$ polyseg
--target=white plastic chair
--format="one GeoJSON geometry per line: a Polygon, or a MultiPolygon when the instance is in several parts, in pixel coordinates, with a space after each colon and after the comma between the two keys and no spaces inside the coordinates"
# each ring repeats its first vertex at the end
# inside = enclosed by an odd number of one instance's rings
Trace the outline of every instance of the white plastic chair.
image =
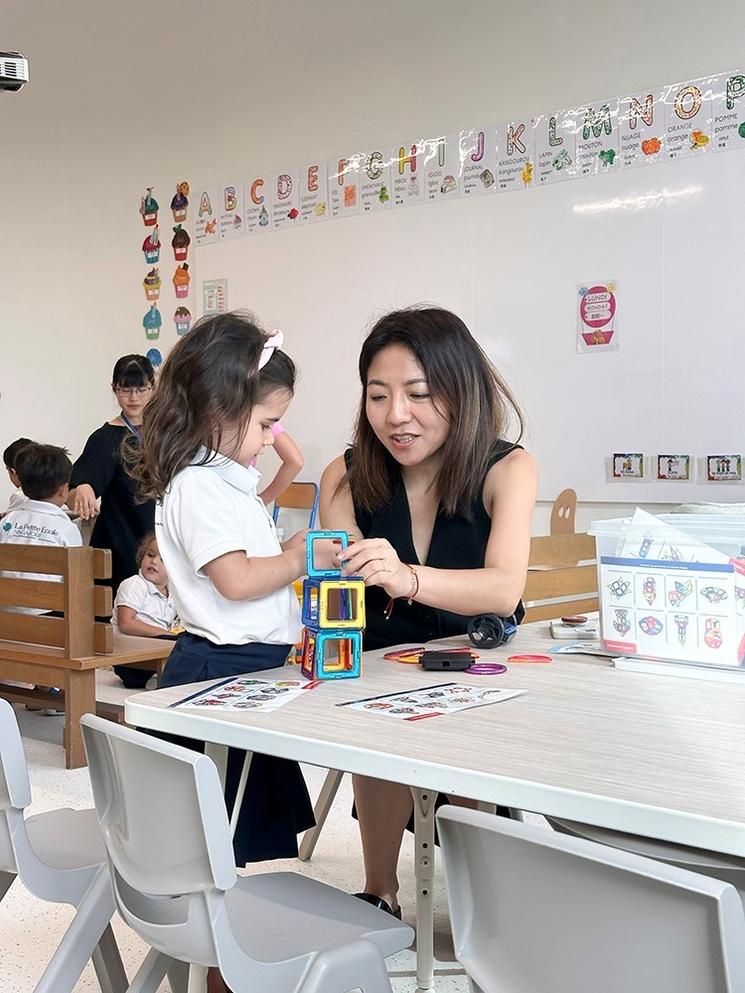
{"type": "Polygon", "coordinates": [[[66,993],[73,990],[88,960],[92,959],[103,993],[122,993],[127,987],[127,979],[110,924],[115,907],[103,842],[94,810],[59,809],[24,818],[24,812],[31,802],[31,792],[22,741],[13,709],[7,701],[0,699],[0,900],[17,877],[35,897],[46,901],[69,904],[76,908],[76,915],[35,988],[37,993],[66,993]]]}
{"type": "Polygon", "coordinates": [[[667,864],[722,880],[736,887],[745,904],[745,860],[735,857],[680,845],[558,818],[548,817],[551,828],[561,833],[591,841],[647,858],[652,858],[667,864]]]}
{"type": "Polygon", "coordinates": [[[237,993],[344,993],[358,988],[366,993],[391,993],[384,957],[406,948],[413,940],[412,929],[379,910],[333,888],[292,873],[271,873],[237,878],[224,799],[216,767],[208,757],[88,714],[81,721],[96,809],[107,849],[117,907],[126,921],[153,948],[130,987],[130,993],[154,991],[173,959],[193,965],[190,991],[204,968],[218,966],[228,987],[237,993]]]}
{"type": "Polygon", "coordinates": [[[452,806],[437,813],[438,828],[445,865],[456,956],[465,968],[473,993],[630,993],[743,993],[745,989],[745,913],[737,891],[727,883],[533,826],[452,806]]]}

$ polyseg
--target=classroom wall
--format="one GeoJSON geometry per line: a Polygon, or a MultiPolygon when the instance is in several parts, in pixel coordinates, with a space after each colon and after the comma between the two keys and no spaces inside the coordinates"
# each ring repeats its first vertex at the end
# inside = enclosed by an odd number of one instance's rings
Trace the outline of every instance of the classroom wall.
{"type": "MultiPolygon", "coordinates": [[[[103,4],[94,0],[5,0],[0,15],[0,48],[20,49],[30,61],[32,82],[19,94],[0,94],[4,152],[0,159],[0,188],[4,204],[0,259],[0,309],[4,360],[0,364],[0,448],[20,434],[67,445],[76,456],[87,434],[114,411],[108,386],[112,362],[122,352],[148,349],[140,322],[147,308],[141,286],[145,268],[140,250],[144,230],[137,211],[142,188],[153,183],[165,213],[176,178],[215,182],[243,170],[245,161],[265,168],[309,154],[326,156],[371,140],[394,141],[402,134],[457,129],[469,122],[525,113],[731,67],[740,62],[745,10],[740,0],[720,0],[712,10],[690,0],[634,0],[602,4],[581,0],[534,6],[470,0],[455,4],[434,0],[381,0],[376,5],[350,4],[217,0],[208,7],[193,0],[103,4]]],[[[305,437],[302,424],[312,422],[313,387],[328,380],[329,359],[321,342],[303,341],[297,348],[304,378],[286,423],[307,449],[309,475],[315,475],[346,435],[354,412],[341,410],[336,424],[305,437]]],[[[333,375],[352,376],[362,328],[349,328],[349,350],[333,357],[333,375]]],[[[162,351],[176,341],[168,307],[163,307],[162,351]]],[[[605,517],[625,508],[590,504],[581,513],[605,517]]],[[[168,245],[171,227],[163,222],[160,237],[168,245]]],[[[539,510],[537,531],[547,518],[545,506],[539,510]]]]}

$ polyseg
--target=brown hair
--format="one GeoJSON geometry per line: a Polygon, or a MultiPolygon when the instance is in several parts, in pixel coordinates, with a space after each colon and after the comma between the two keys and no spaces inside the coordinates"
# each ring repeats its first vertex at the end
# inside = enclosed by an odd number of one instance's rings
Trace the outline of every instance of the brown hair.
{"type": "Polygon", "coordinates": [[[145,534],[139,541],[136,548],[135,557],[135,561],[138,567],[141,568],[144,557],[150,544],[155,542],[157,547],[156,533],[152,531],[145,534]]]}
{"type": "Polygon", "coordinates": [[[192,462],[201,447],[206,448],[205,463],[213,449],[219,448],[225,424],[238,424],[238,438],[242,437],[254,405],[276,390],[294,391],[295,365],[284,352],[277,350],[259,372],[258,363],[268,337],[248,313],[232,312],[227,314],[201,319],[175,346],[163,365],[157,392],[144,409],[140,446],[133,436],[126,440],[124,450],[128,470],[137,482],[141,499],[160,499],[177,472],[192,462]]]}
{"type": "Polygon", "coordinates": [[[389,345],[398,344],[408,349],[424,371],[434,403],[448,409],[450,427],[435,485],[438,497],[446,512],[470,517],[470,508],[480,493],[494,443],[506,432],[511,411],[516,420],[521,438],[524,424],[521,412],[509,389],[462,320],[447,310],[428,307],[415,307],[392,312],[380,319],[371,330],[362,346],[359,362],[362,396],[353,439],[354,453],[340,487],[348,484],[356,503],[369,512],[379,509],[392,497],[392,458],[373,431],[366,414],[367,373],[376,354],[389,345]]]}

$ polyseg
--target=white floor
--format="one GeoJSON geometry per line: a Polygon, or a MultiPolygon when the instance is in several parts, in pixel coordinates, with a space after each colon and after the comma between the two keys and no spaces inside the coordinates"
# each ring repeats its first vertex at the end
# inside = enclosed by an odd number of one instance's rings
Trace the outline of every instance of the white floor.
{"type": "MultiPolygon", "coordinates": [[[[0,993],[31,993],[48,960],[72,918],[72,910],[36,900],[16,881],[0,905],[0,993]]],[[[63,806],[82,808],[92,805],[87,769],[65,771],[61,741],[63,718],[45,717],[16,708],[25,742],[33,795],[32,813],[63,806]]],[[[287,869],[309,875],[347,891],[361,888],[361,849],[356,823],[350,818],[351,794],[349,777],[345,777],[312,861],[306,864],[293,861],[259,864],[254,870],[287,869]]],[[[448,922],[443,873],[438,869],[435,890],[435,947],[437,964],[434,988],[439,993],[467,993],[468,985],[454,957],[448,922]]],[[[400,870],[401,889],[400,900],[406,921],[414,925],[415,896],[411,838],[409,843],[405,838],[400,870]]],[[[114,928],[128,975],[132,976],[146,953],[146,946],[117,918],[114,928]]],[[[416,990],[414,953],[409,951],[389,959],[393,988],[398,993],[412,993],[416,990]]],[[[90,964],[76,987],[76,993],[101,993],[90,964]]],[[[305,772],[311,794],[315,797],[326,772],[308,767],[305,772]]],[[[168,983],[163,983],[162,991],[169,990],[168,983]]]]}

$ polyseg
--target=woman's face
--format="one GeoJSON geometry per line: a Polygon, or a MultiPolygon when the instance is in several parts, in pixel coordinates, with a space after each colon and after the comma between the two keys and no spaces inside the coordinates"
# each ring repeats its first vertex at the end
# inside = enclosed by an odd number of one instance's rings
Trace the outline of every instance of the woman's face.
{"type": "Polygon", "coordinates": [[[113,390],[120,408],[127,418],[134,423],[141,421],[144,408],[153,395],[153,388],[150,384],[145,386],[131,387],[114,386],[113,390]]]}
{"type": "Polygon", "coordinates": [[[368,421],[381,443],[402,466],[418,466],[438,459],[450,430],[449,414],[440,401],[435,407],[424,372],[411,351],[403,345],[391,344],[380,350],[371,362],[367,376],[365,408],[368,421]]]}

